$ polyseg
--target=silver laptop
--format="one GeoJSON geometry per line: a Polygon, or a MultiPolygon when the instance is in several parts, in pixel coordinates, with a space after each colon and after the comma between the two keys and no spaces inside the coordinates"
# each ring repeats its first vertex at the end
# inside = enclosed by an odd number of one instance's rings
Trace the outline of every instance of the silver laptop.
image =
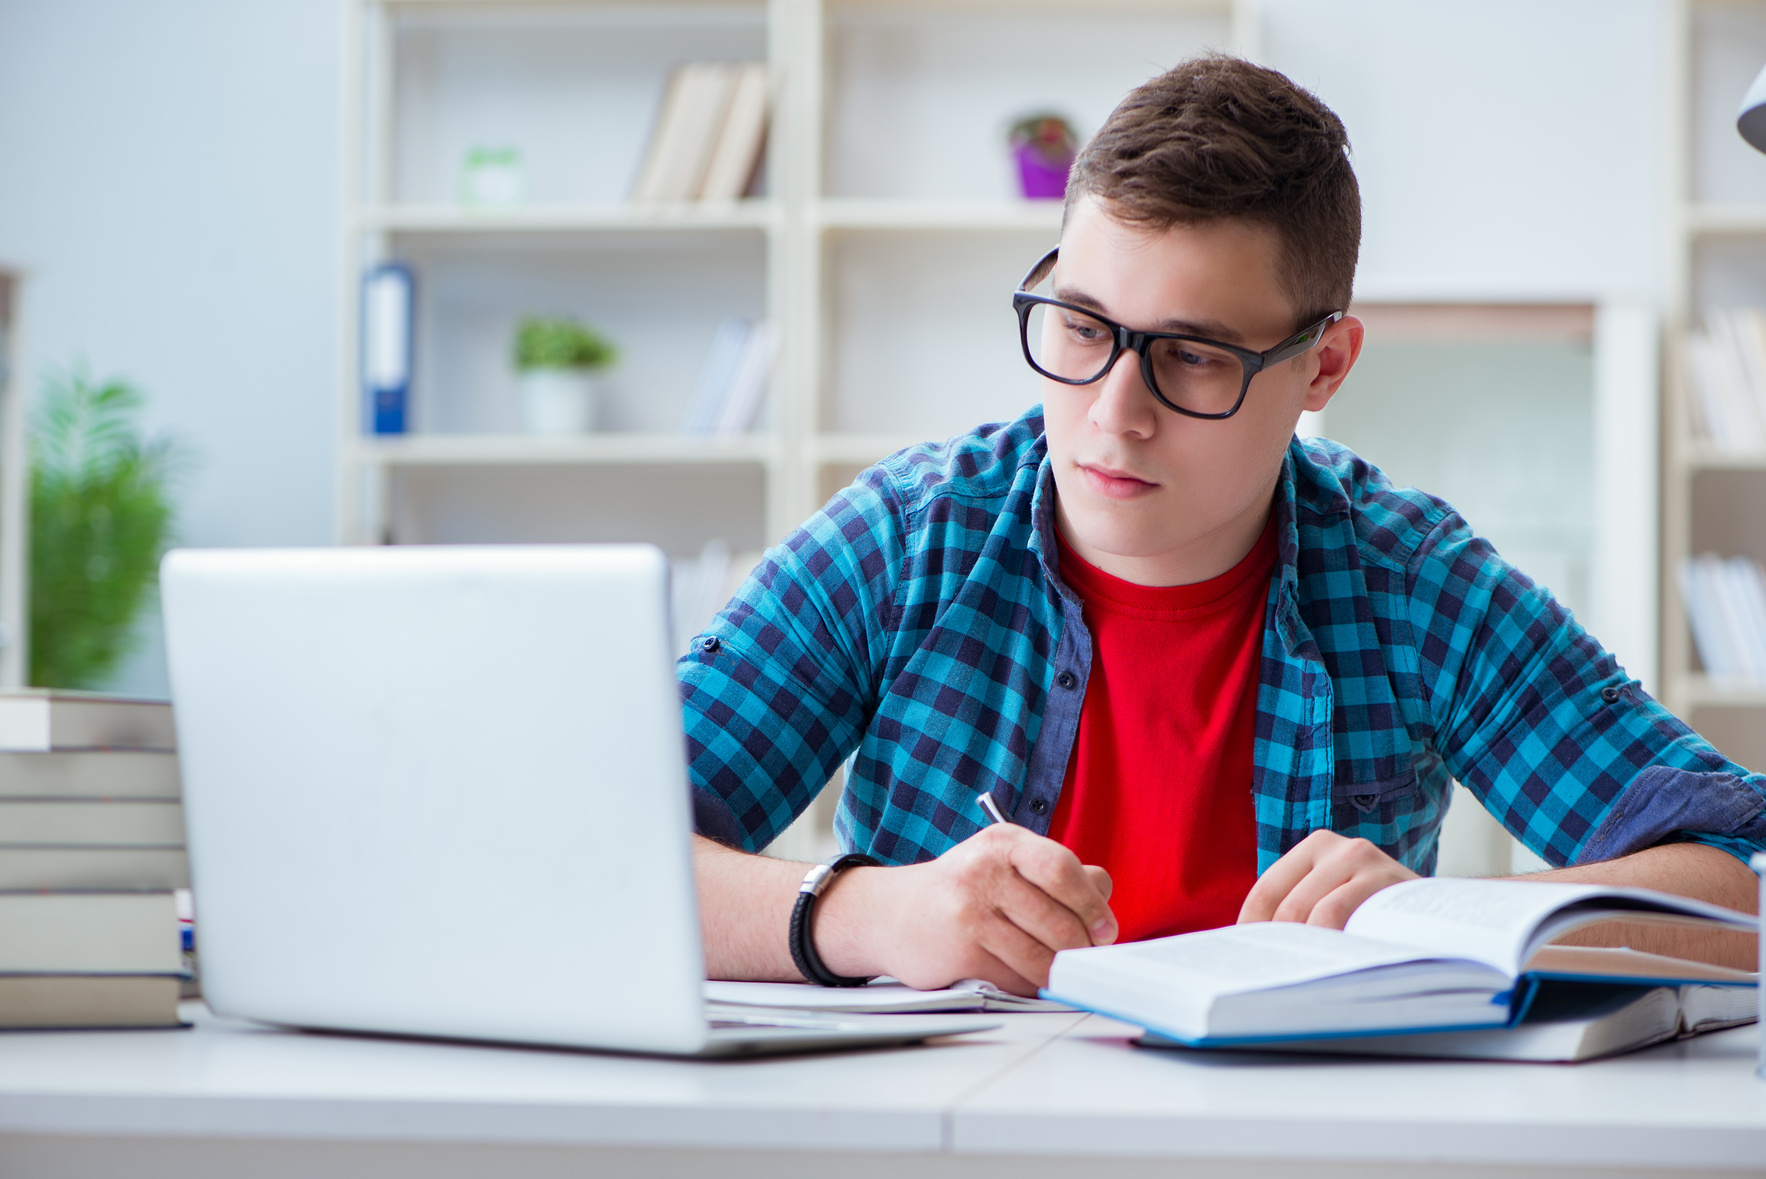
{"type": "Polygon", "coordinates": [[[691,825],[680,705],[669,652],[665,557],[648,545],[174,551],[162,565],[163,607],[180,748],[204,995],[216,1012],[294,1027],[532,1043],[663,1054],[715,1055],[898,1042],[998,1026],[974,1019],[708,1011],[689,839],[691,825]]]}

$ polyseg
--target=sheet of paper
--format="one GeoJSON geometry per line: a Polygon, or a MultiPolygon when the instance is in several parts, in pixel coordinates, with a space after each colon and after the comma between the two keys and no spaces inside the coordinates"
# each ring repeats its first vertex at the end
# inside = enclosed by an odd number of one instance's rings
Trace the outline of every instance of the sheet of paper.
{"type": "Polygon", "coordinates": [[[962,980],[949,988],[934,990],[917,990],[886,977],[857,988],[829,988],[811,984],[755,982],[707,981],[704,992],[707,1002],[728,1005],[779,1007],[828,1011],[883,1013],[897,1012],[1016,1011],[1070,1011],[1075,1009],[1061,1003],[1009,994],[981,980],[962,980]]]}

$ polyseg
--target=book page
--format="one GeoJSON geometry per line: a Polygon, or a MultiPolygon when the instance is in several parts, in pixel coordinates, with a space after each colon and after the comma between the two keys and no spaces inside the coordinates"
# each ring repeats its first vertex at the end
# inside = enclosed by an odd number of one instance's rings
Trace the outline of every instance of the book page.
{"type": "Polygon", "coordinates": [[[1593,885],[1438,877],[1408,881],[1386,888],[1364,902],[1345,926],[1346,932],[1481,960],[1513,977],[1520,974],[1531,935],[1544,919],[1566,905],[1609,891],[1593,885]]]}
{"type": "Polygon", "coordinates": [[[1703,902],[1638,888],[1538,881],[1434,877],[1407,881],[1378,892],[1358,909],[1345,926],[1348,932],[1476,958],[1517,977],[1537,949],[1575,927],[1606,919],[1647,920],[1656,914],[1678,914],[1752,930],[1757,919],[1703,902]]]}
{"type": "MultiPolygon", "coordinates": [[[[1286,922],[1258,922],[1122,945],[1063,951],[1056,956],[1056,972],[1074,967],[1154,971],[1167,978],[1181,974],[1196,993],[1216,995],[1332,980],[1366,970],[1411,962],[1420,956],[1409,947],[1351,936],[1337,930],[1286,922]]],[[[1052,972],[1050,990],[1059,993],[1052,972]]]]}

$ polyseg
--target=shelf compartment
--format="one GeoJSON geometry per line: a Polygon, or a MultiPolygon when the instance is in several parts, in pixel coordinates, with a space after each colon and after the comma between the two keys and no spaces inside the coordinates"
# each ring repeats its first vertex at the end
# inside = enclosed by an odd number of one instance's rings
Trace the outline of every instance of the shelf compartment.
{"type": "Polygon", "coordinates": [[[980,4],[829,3],[825,16],[824,192],[830,196],[904,200],[1003,202],[1019,193],[1006,135],[1014,119],[1049,109],[1068,117],[1081,141],[1094,132],[1128,91],[1148,79],[1152,58],[1169,63],[1230,42],[1231,18],[1228,4],[1103,4],[1081,8],[993,2],[980,4]],[[1145,53],[1125,46],[1158,47],[1145,53]]]}
{"type": "Polygon", "coordinates": [[[903,230],[833,236],[826,245],[824,301],[827,348],[818,432],[837,435],[912,435],[918,440],[948,437],[982,423],[1013,419],[1040,399],[1041,384],[1022,356],[1010,295],[1023,275],[1055,241],[1053,229],[1005,233],[934,235],[903,230]]]}
{"type": "Polygon", "coordinates": [[[599,385],[596,425],[604,433],[672,434],[677,431],[719,323],[731,315],[753,320],[765,318],[767,241],[760,233],[680,234],[651,231],[593,236],[534,232],[516,237],[463,234],[416,235],[397,239],[395,255],[412,266],[416,276],[416,348],[412,411],[415,430],[423,435],[504,435],[520,433],[518,382],[510,353],[519,320],[526,315],[571,316],[595,325],[617,344],[621,358],[599,385]]]}
{"type": "Polygon", "coordinates": [[[384,179],[371,203],[442,205],[455,200],[466,153],[473,148],[515,148],[522,158],[527,200],[535,204],[617,204],[626,196],[638,172],[671,69],[688,60],[765,60],[768,55],[766,7],[758,3],[704,6],[586,4],[461,10],[448,7],[395,13],[390,50],[397,63],[391,81],[384,179]]]}
{"type": "Polygon", "coordinates": [[[664,465],[726,465],[767,463],[775,453],[774,440],[767,434],[748,434],[725,438],[664,433],[610,432],[566,437],[512,435],[431,434],[391,438],[364,438],[356,444],[360,460],[391,468],[498,466],[556,466],[641,464],[664,465]]]}

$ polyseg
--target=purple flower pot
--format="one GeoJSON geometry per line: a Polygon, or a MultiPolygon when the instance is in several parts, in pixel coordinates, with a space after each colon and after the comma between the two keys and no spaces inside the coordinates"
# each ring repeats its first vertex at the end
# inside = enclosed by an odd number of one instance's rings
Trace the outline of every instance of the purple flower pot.
{"type": "Polygon", "coordinates": [[[1049,162],[1028,142],[1013,147],[1012,152],[1017,165],[1022,193],[1026,199],[1062,199],[1065,195],[1068,173],[1072,163],[1072,158],[1049,162]]]}

